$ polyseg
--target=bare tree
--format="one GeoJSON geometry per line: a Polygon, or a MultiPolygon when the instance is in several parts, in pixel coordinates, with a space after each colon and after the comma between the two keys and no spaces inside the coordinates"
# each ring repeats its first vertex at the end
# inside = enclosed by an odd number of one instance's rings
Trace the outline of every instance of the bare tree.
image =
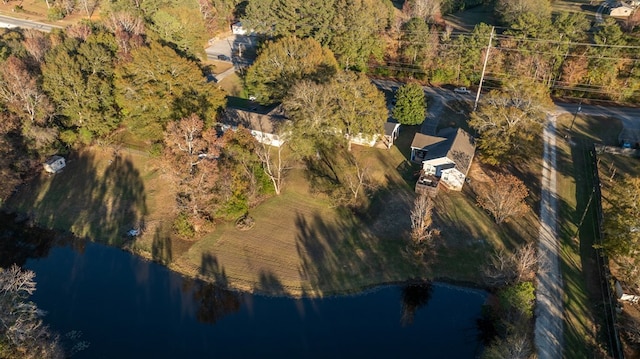
{"type": "Polygon", "coordinates": [[[25,63],[17,57],[10,56],[5,62],[3,67],[0,70],[0,98],[11,107],[14,112],[20,116],[29,120],[30,123],[42,125],[48,120],[53,110],[53,108],[46,94],[37,86],[36,77],[29,72],[25,63]]]}
{"type": "Polygon", "coordinates": [[[30,55],[40,64],[44,61],[44,57],[51,47],[50,41],[47,36],[44,32],[33,29],[25,29],[24,34],[25,38],[23,42],[25,48],[30,55]]]}
{"type": "Polygon", "coordinates": [[[509,253],[503,249],[495,252],[489,259],[488,263],[483,270],[486,283],[492,286],[503,286],[530,280],[532,280],[537,268],[539,261],[539,257],[534,243],[529,243],[517,249],[515,253],[509,253]]]}
{"type": "Polygon", "coordinates": [[[343,177],[343,181],[351,196],[353,205],[357,203],[359,199],[366,190],[374,187],[369,174],[370,168],[361,164],[353,157],[351,157],[351,166],[345,169],[343,177]]]}
{"type": "Polygon", "coordinates": [[[490,173],[489,176],[493,178],[493,182],[489,185],[479,185],[477,200],[479,205],[490,212],[498,225],[502,223],[508,218],[513,217],[518,217],[524,215],[527,210],[527,206],[524,200],[528,195],[528,190],[522,181],[512,175],[495,173],[490,173]]]}
{"type": "Polygon", "coordinates": [[[414,202],[414,207],[410,215],[412,231],[411,232],[412,247],[416,255],[423,256],[433,248],[433,238],[439,234],[439,230],[432,228],[432,213],[434,206],[433,200],[428,195],[420,195],[414,202]]]}
{"type": "Polygon", "coordinates": [[[80,4],[84,10],[88,18],[89,17],[90,18],[95,10],[98,4],[98,0],[78,0],[80,4]]]}
{"type": "MultiPolygon", "coordinates": [[[[286,142],[284,142],[279,146],[270,146],[264,143],[260,143],[256,148],[256,154],[262,163],[265,174],[269,177],[273,184],[276,195],[281,194],[285,176],[290,167],[289,161],[284,156],[283,152],[286,142]]],[[[282,139],[285,137],[281,136],[279,137],[282,139]]]]}
{"type": "Polygon", "coordinates": [[[6,338],[12,350],[16,351],[23,358],[63,358],[64,354],[56,338],[43,323],[41,317],[42,313],[33,302],[27,300],[33,294],[36,288],[34,271],[23,271],[16,264],[9,268],[4,270],[0,269],[0,334],[6,338]]]}

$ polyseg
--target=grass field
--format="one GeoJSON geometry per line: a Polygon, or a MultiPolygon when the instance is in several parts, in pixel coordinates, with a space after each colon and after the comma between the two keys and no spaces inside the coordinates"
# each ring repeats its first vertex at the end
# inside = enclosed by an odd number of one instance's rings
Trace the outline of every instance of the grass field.
{"type": "Polygon", "coordinates": [[[602,312],[603,293],[599,284],[599,257],[593,248],[597,235],[594,203],[591,197],[593,187],[591,159],[589,153],[590,144],[594,142],[615,144],[621,127],[620,122],[615,119],[580,116],[576,117],[571,133],[569,131],[574,115],[564,115],[558,119],[557,127],[560,135],[569,134],[571,142],[558,138],[558,169],[557,176],[560,220],[558,227],[561,243],[561,256],[563,276],[565,284],[565,353],[571,353],[570,357],[577,358],[592,356],[599,347],[598,343],[605,342],[602,330],[604,319],[602,312]],[[582,227],[578,227],[582,220],[582,227]]]}
{"type": "MultiPolygon", "coordinates": [[[[437,256],[429,268],[406,252],[409,227],[409,212],[413,203],[414,167],[408,164],[406,154],[394,147],[390,150],[354,146],[353,152],[371,168],[371,175],[380,184],[370,201],[370,209],[359,214],[333,208],[327,198],[310,190],[308,180],[301,169],[292,172],[283,195],[268,200],[249,212],[257,224],[249,231],[239,231],[231,223],[221,223],[211,232],[194,241],[186,241],[174,237],[170,231],[173,216],[172,193],[153,159],[141,151],[121,150],[116,158],[111,147],[94,147],[70,156],[64,172],[52,176],[42,175],[10,200],[7,208],[26,213],[36,222],[47,227],[69,230],[79,236],[118,246],[125,245],[142,256],[159,261],[184,274],[215,280],[235,288],[291,295],[323,295],[357,291],[376,284],[402,281],[414,278],[436,278],[480,284],[480,268],[494,248],[513,246],[509,241],[536,232],[537,225],[526,221],[518,221],[499,228],[475,203],[471,187],[465,192],[442,192],[437,200],[436,222],[442,233],[437,256]],[[146,232],[132,243],[126,242],[125,232],[144,221],[146,232]]],[[[403,132],[400,144],[407,142],[416,130],[411,128],[403,132]]],[[[473,181],[482,181],[481,175],[474,170],[473,181]]]]}

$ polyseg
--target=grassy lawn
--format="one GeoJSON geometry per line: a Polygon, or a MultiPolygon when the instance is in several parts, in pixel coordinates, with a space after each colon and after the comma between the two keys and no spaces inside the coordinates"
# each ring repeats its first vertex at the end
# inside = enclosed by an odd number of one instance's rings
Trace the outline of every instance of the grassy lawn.
{"type": "Polygon", "coordinates": [[[50,228],[69,230],[78,236],[91,238],[109,244],[120,245],[123,241],[126,231],[145,221],[150,209],[154,209],[155,204],[150,203],[148,196],[154,191],[145,184],[154,177],[154,171],[148,167],[149,159],[144,155],[122,151],[118,157],[114,156],[112,147],[90,149],[73,155],[67,158],[67,165],[63,171],[55,175],[41,174],[33,183],[24,186],[18,194],[9,199],[6,205],[9,209],[27,213],[38,223],[50,228]]]}
{"type": "MultiPolygon", "coordinates": [[[[603,322],[602,311],[602,294],[599,273],[599,262],[600,258],[592,247],[597,237],[596,214],[591,196],[593,187],[592,173],[593,169],[589,152],[590,144],[594,142],[609,143],[617,143],[617,135],[621,129],[620,121],[614,119],[579,116],[574,121],[571,142],[558,138],[557,168],[559,169],[557,175],[560,219],[558,229],[561,241],[561,256],[565,293],[564,303],[565,311],[565,353],[571,357],[580,358],[592,356],[599,342],[604,342],[603,332],[596,330],[603,322]],[[584,216],[583,225],[578,230],[578,225],[584,216]]],[[[565,115],[558,119],[558,131],[563,136],[568,133],[574,115],[565,115]]]]}

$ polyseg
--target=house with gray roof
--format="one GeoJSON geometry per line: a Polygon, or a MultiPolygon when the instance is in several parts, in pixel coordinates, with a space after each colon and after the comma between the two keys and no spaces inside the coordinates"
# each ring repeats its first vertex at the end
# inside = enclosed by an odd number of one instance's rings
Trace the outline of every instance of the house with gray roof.
{"type": "Polygon", "coordinates": [[[277,106],[273,108],[256,108],[251,110],[247,110],[228,107],[222,116],[221,123],[221,128],[223,132],[229,129],[235,130],[240,126],[248,129],[258,142],[272,146],[279,147],[284,143],[283,134],[283,128],[288,120],[284,114],[282,106],[277,106]]]}
{"type": "Polygon", "coordinates": [[[437,187],[437,183],[441,183],[449,189],[460,191],[463,186],[475,152],[475,142],[473,137],[465,131],[461,129],[451,128],[447,128],[440,131],[437,136],[426,135],[419,133],[416,134],[411,145],[411,162],[422,163],[421,176],[416,187],[416,192],[422,192],[423,186],[437,187]]]}

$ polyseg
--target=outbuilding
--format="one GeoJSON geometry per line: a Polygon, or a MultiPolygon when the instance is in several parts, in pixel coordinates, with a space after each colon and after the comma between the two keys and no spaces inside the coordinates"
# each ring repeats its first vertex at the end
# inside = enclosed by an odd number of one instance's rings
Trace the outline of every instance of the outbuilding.
{"type": "Polygon", "coordinates": [[[44,170],[47,172],[52,173],[56,173],[62,170],[66,165],[65,159],[61,156],[56,155],[51,157],[44,163],[44,170]]]}

